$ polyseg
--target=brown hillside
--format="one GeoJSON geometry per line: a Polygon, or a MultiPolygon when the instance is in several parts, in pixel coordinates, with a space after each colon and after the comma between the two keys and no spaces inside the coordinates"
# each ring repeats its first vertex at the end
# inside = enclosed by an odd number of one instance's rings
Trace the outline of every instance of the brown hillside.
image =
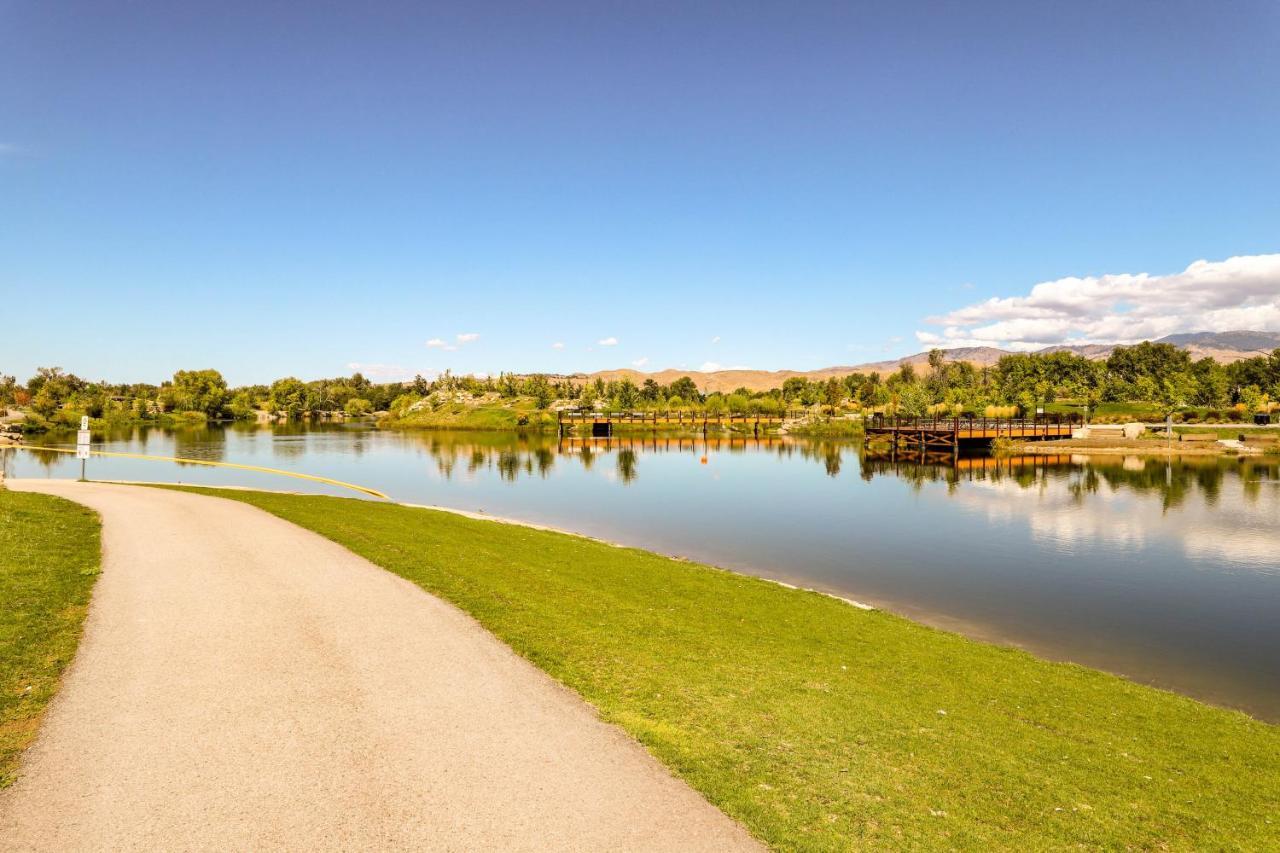
{"type": "MultiPolygon", "coordinates": [[[[761,391],[780,387],[787,378],[797,376],[812,380],[823,380],[856,372],[888,374],[898,370],[902,364],[911,363],[918,371],[928,366],[928,352],[922,352],[905,358],[847,366],[834,366],[808,371],[723,370],[714,372],[686,371],[671,369],[647,373],[631,369],[608,370],[576,377],[590,382],[599,377],[606,382],[628,377],[638,385],[651,378],[665,386],[683,376],[689,376],[702,392],[730,392],[739,388],[761,391]]],[[[1187,351],[1193,359],[1210,357],[1226,365],[1280,348],[1280,333],[1264,332],[1225,332],[1170,336],[1160,341],[1171,343],[1187,351]]],[[[1010,351],[989,347],[969,347],[944,350],[946,361],[966,361],[978,367],[991,366],[1010,351]]],[[[1095,360],[1106,359],[1117,346],[1107,344],[1047,347],[1039,352],[1067,351],[1095,360]]]]}

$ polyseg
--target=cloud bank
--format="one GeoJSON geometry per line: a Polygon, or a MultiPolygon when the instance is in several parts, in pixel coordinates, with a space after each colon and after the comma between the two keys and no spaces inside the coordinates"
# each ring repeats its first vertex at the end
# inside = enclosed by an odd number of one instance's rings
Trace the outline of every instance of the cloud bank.
{"type": "Polygon", "coordinates": [[[1017,350],[1031,350],[1057,344],[1130,343],[1182,332],[1248,330],[1280,331],[1280,254],[1233,257],[1223,261],[1198,260],[1181,272],[1165,275],[1142,273],[1063,278],[1034,285],[1026,296],[988,299],[940,316],[926,318],[925,323],[941,329],[916,331],[916,337],[923,345],[940,347],[991,346],[1017,350]]]}

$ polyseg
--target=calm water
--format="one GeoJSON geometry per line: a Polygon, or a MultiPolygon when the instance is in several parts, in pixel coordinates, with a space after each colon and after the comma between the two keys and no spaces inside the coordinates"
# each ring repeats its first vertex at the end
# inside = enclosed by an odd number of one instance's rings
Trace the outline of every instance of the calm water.
{"type": "MultiPolygon", "coordinates": [[[[125,431],[100,444],[106,449],[254,464],[328,476],[381,489],[400,501],[435,504],[534,521],[839,593],[968,634],[1024,647],[1047,657],[1077,661],[1280,721],[1280,466],[1273,462],[1189,458],[1178,463],[1134,458],[961,460],[959,466],[866,458],[857,445],[795,441],[652,440],[562,443],[553,438],[467,433],[386,433],[350,426],[125,431]]],[[[161,480],[340,493],[334,489],[270,475],[155,462],[94,458],[87,464],[92,478],[161,480]]],[[[68,456],[23,451],[0,454],[7,475],[74,477],[79,465],[68,456]]],[[[50,443],[74,441],[74,436],[49,436],[50,443]]]]}

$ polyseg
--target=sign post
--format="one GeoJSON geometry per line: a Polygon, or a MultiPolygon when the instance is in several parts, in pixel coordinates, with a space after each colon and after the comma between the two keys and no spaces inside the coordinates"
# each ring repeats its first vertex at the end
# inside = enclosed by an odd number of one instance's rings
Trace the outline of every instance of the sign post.
{"type": "Polygon", "coordinates": [[[90,453],[90,447],[91,433],[89,429],[89,418],[84,415],[81,419],[80,429],[77,434],[77,443],[76,456],[81,462],[81,472],[80,481],[82,482],[86,480],[85,473],[86,461],[89,457],[90,453]]]}

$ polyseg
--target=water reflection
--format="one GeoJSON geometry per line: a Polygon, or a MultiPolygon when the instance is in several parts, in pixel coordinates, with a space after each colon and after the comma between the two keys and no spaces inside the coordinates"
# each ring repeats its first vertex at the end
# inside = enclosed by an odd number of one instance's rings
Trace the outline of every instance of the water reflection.
{"type": "MultiPolygon", "coordinates": [[[[467,432],[387,433],[358,424],[236,426],[185,430],[131,429],[95,437],[105,449],[251,464],[307,472],[376,488],[407,502],[443,505],[527,520],[836,592],[972,635],[1020,645],[1050,657],[1071,659],[1280,720],[1280,462],[1268,457],[1158,459],[1067,455],[994,457],[867,452],[854,443],[783,438],[623,436],[596,440],[467,432]]],[[[245,471],[96,457],[88,463],[90,478],[155,480],[338,492],[326,487],[245,471]]],[[[7,476],[78,476],[74,457],[36,450],[0,452],[7,476]]],[[[53,444],[74,443],[72,435],[44,437],[53,444]]]]}

